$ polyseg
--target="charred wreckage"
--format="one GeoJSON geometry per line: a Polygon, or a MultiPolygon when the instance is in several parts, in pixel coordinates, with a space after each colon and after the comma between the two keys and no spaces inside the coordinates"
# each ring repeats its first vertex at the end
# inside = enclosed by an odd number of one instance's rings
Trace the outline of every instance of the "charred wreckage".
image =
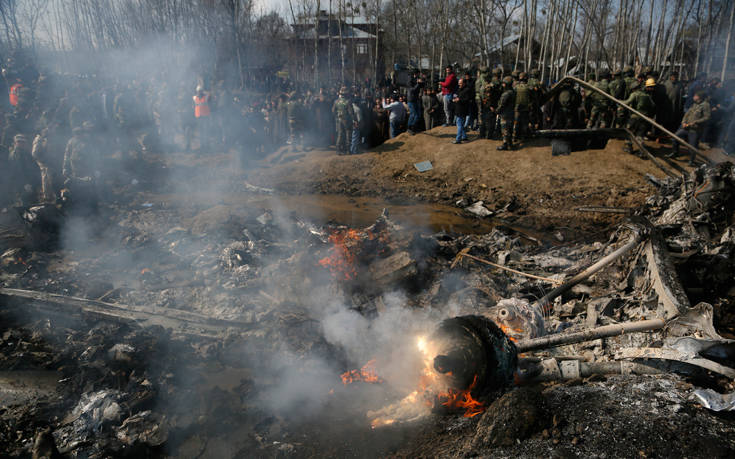
{"type": "MultiPolygon", "coordinates": [[[[735,322],[733,280],[735,269],[735,166],[728,164],[703,165],[690,174],[650,180],[659,190],[639,209],[611,209],[628,214],[606,243],[543,241],[518,229],[499,227],[485,235],[427,234],[405,230],[384,214],[368,229],[313,225],[292,215],[246,213],[222,219],[211,209],[192,217],[190,231],[179,227],[151,234],[144,231],[174,217],[171,209],[146,207],[127,215],[115,230],[131,269],[122,285],[97,279],[120,259],[120,248],[102,247],[93,255],[76,254],[73,262],[26,244],[47,221],[43,212],[31,209],[3,226],[1,312],[3,319],[0,390],[4,398],[0,446],[7,456],[152,457],[163,455],[236,457],[240,455],[343,455],[350,450],[324,446],[338,427],[319,435],[308,420],[338,406],[351,414],[349,422],[367,445],[380,433],[441,417],[447,430],[456,422],[479,422],[460,428],[467,440],[454,454],[484,454],[495,448],[517,448],[528,437],[581,439],[579,428],[564,427],[555,414],[543,422],[537,392],[521,392],[551,384],[571,391],[573,387],[625,387],[636,374],[650,393],[666,392],[674,414],[685,404],[715,411],[732,411],[735,373],[735,322]],[[670,384],[689,384],[686,389],[672,390],[670,384]]],[[[716,429],[715,454],[734,451],[732,427],[723,419],[716,429]]],[[[366,449],[383,455],[402,448],[393,438],[384,449],[366,449]]],[[[664,455],[674,446],[660,445],[649,452],[664,455]]],[[[333,413],[329,423],[338,425],[344,420],[333,413]]],[[[504,454],[528,454],[521,449],[506,449],[504,454]]],[[[591,440],[588,453],[599,454],[591,440]]]]}

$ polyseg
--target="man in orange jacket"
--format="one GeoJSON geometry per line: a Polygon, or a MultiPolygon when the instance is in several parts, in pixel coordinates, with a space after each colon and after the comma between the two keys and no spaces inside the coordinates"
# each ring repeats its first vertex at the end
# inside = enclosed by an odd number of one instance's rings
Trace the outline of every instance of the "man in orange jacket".
{"type": "Polygon", "coordinates": [[[15,108],[18,104],[20,92],[23,86],[19,77],[14,84],[10,87],[9,96],[9,103],[15,108]]]}
{"type": "Polygon", "coordinates": [[[196,89],[196,93],[193,97],[195,120],[196,118],[197,129],[200,145],[200,151],[204,148],[209,148],[210,143],[211,131],[210,120],[211,122],[211,111],[210,106],[211,100],[211,96],[209,92],[205,91],[200,84],[196,89]]]}

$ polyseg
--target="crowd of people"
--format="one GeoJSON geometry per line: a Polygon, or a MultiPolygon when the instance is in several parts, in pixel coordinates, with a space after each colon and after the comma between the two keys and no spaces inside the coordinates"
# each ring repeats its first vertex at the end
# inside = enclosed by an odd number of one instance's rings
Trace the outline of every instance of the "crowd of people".
{"type": "Polygon", "coordinates": [[[119,168],[120,164],[131,167],[140,166],[139,158],[147,153],[190,152],[201,156],[221,152],[235,152],[241,166],[253,159],[259,159],[289,144],[304,148],[346,144],[343,153],[356,153],[363,149],[378,145],[388,138],[390,112],[383,108],[384,95],[390,94],[389,86],[368,90],[369,81],[350,90],[324,87],[316,91],[299,86],[286,78],[271,78],[268,83],[243,88],[214,79],[210,75],[182,76],[174,72],[152,74],[147,77],[123,77],[107,78],[91,75],[67,75],[39,72],[29,59],[20,60],[8,59],[3,68],[3,78],[8,95],[0,103],[3,115],[0,119],[0,209],[13,205],[26,205],[36,202],[53,202],[63,199],[94,207],[100,182],[112,174],[125,174],[119,168]],[[347,136],[338,138],[338,125],[344,114],[350,114],[347,136]],[[112,156],[119,159],[113,166],[109,160],[112,156]]]}
{"type": "MultiPolygon", "coordinates": [[[[637,136],[663,140],[662,131],[608,98],[603,93],[623,102],[695,146],[702,142],[712,146],[722,147],[727,152],[735,152],[735,125],[732,121],[735,110],[735,84],[729,81],[722,85],[719,78],[709,79],[703,74],[686,84],[680,82],[677,72],[672,72],[664,80],[655,69],[644,67],[637,74],[631,66],[614,71],[602,70],[596,75],[587,75],[586,82],[598,91],[572,81],[564,82],[553,90],[541,81],[538,69],[527,72],[506,72],[501,68],[480,67],[474,77],[469,71],[459,76],[449,65],[435,92],[424,88],[416,113],[424,113],[424,127],[430,129],[442,122],[443,126],[457,125],[457,134],[454,143],[461,143],[467,140],[467,130],[478,130],[480,138],[503,140],[498,150],[509,150],[536,129],[563,129],[628,128],[637,136]]],[[[422,85],[422,78],[416,77],[407,91],[409,99],[416,85],[422,85]]],[[[679,144],[674,141],[672,156],[678,155],[679,144]]],[[[409,132],[416,131],[409,122],[409,132]]]]}
{"type": "MultiPolygon", "coordinates": [[[[90,197],[105,169],[104,160],[111,155],[134,156],[148,152],[193,151],[201,155],[234,150],[242,162],[263,157],[287,144],[303,149],[335,146],[338,154],[358,154],[406,131],[412,135],[441,125],[458,127],[454,143],[466,142],[470,131],[478,131],[479,138],[503,140],[498,149],[511,150],[534,130],[627,127],[637,136],[662,137],[649,123],[600,94],[605,93],[629,105],[695,146],[702,142],[723,147],[728,152],[735,151],[735,135],[731,135],[735,105],[734,86],[701,75],[684,85],[673,72],[665,80],[653,69],[604,71],[586,80],[600,92],[569,81],[552,90],[540,80],[539,71],[511,72],[482,66],[475,71],[456,72],[450,65],[435,88],[419,71],[401,88],[393,78],[350,86],[324,87],[314,90],[279,77],[257,88],[243,88],[202,77],[175,77],[162,73],[145,78],[116,79],[48,74],[36,71],[33,65],[9,61],[2,72],[9,95],[4,102],[0,141],[3,196],[0,208],[12,203],[51,202],[70,196],[90,197]]],[[[679,145],[674,141],[672,155],[677,155],[679,145]]]]}

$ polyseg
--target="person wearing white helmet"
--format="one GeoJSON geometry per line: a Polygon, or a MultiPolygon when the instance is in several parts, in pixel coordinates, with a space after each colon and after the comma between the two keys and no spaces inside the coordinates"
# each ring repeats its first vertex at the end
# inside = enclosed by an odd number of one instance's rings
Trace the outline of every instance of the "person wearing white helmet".
{"type": "Polygon", "coordinates": [[[209,92],[204,90],[201,84],[196,87],[196,93],[193,97],[194,111],[196,121],[198,137],[200,144],[200,151],[203,149],[208,149],[210,145],[211,129],[210,125],[211,117],[211,110],[210,108],[211,96],[209,92]]]}

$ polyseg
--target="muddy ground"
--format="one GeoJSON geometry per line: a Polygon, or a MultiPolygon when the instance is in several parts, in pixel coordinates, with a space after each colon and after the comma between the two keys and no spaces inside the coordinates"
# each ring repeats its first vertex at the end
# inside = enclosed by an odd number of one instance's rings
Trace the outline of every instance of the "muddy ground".
{"type": "MultiPolygon", "coordinates": [[[[187,330],[140,326],[139,322],[53,312],[0,296],[0,456],[30,457],[39,438],[55,445],[64,457],[728,457],[735,455],[735,418],[703,409],[691,393],[698,386],[732,392],[732,381],[673,375],[613,375],[515,388],[489,406],[485,413],[468,419],[456,412],[435,413],[416,421],[372,429],[366,413],[401,398],[402,385],[356,383],[344,386],[339,375],[376,357],[391,355],[404,337],[428,330],[446,316],[481,313],[504,297],[537,299],[552,286],[470,262],[454,263],[461,248],[472,247],[472,254],[546,277],[575,272],[624,239],[615,229],[623,217],[575,212],[574,207],[594,205],[640,207],[657,190],[644,176],[664,177],[650,161],[622,152],[622,141],[611,140],[605,149],[574,152],[569,156],[553,157],[547,141],[513,152],[497,152],[493,140],[451,145],[451,128],[440,128],[427,134],[400,136],[375,151],[343,158],[330,151],[282,150],[241,170],[233,155],[171,154],[155,158],[108,183],[109,194],[98,218],[64,220],[60,246],[51,252],[26,248],[3,255],[2,287],[27,289],[91,299],[144,311],[194,313],[225,323],[221,331],[201,337],[187,330]],[[318,263],[334,251],[327,235],[350,228],[362,229],[375,223],[384,207],[398,227],[381,250],[360,255],[370,260],[405,251],[415,261],[415,274],[384,285],[363,277],[374,265],[359,266],[359,278],[346,281],[318,263]],[[480,199],[497,215],[480,219],[461,209],[480,199]],[[435,169],[418,174],[412,163],[430,159],[435,169]]],[[[621,261],[563,299],[563,308],[547,319],[555,326],[584,321],[579,304],[617,292],[630,267],[621,261]]],[[[643,300],[628,290],[614,320],[636,319],[643,300]]],[[[582,352],[589,361],[601,360],[615,341],[564,351],[582,352]]],[[[379,367],[386,372],[409,372],[409,366],[386,358],[379,367]]],[[[701,301],[718,300],[700,291],[701,301]]]]}
{"type": "MultiPolygon", "coordinates": [[[[630,207],[638,207],[654,190],[644,177],[649,174],[659,177],[663,174],[652,162],[624,152],[622,140],[611,139],[604,149],[577,151],[568,156],[551,157],[550,140],[529,140],[523,148],[513,151],[496,151],[499,141],[476,140],[460,145],[451,144],[454,130],[447,126],[413,136],[404,133],[370,152],[354,156],[336,157],[332,151],[306,151],[296,148],[282,150],[266,158],[267,169],[257,169],[252,178],[256,184],[275,188],[290,194],[313,193],[354,196],[375,196],[399,202],[417,201],[455,206],[459,200],[470,204],[481,199],[487,208],[494,211],[511,210],[508,214],[517,224],[538,228],[581,227],[589,230],[608,218],[581,214],[573,209],[581,206],[596,205],[630,207]],[[421,173],[415,169],[414,163],[430,160],[434,169],[421,173]]],[[[651,144],[652,151],[665,147],[651,144]]]]}

